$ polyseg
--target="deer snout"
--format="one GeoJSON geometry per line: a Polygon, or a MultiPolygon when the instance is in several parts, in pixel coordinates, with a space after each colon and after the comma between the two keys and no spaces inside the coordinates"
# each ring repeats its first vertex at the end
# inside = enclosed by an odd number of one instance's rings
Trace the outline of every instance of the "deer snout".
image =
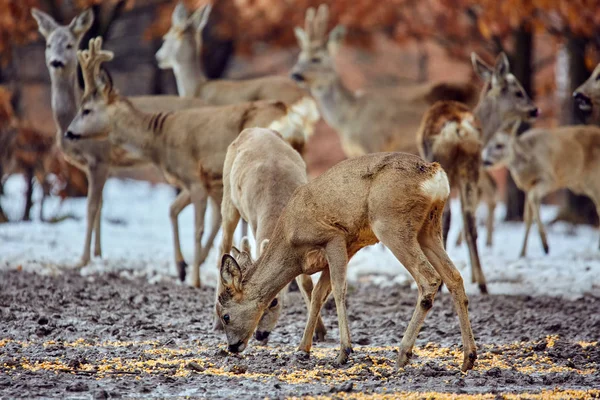
{"type": "Polygon", "coordinates": [[[304,82],[305,80],[304,76],[301,74],[297,72],[295,72],[291,74],[291,79],[292,79],[297,82],[304,82]]]}
{"type": "Polygon", "coordinates": [[[81,137],[81,135],[75,133],[69,130],[64,135],[66,139],[71,140],[79,140],[81,137]]]}
{"type": "Polygon", "coordinates": [[[243,351],[247,345],[242,341],[241,340],[235,344],[231,345],[232,344],[228,345],[228,351],[232,353],[239,353],[243,351]]]}
{"type": "Polygon", "coordinates": [[[573,94],[574,100],[578,108],[583,111],[587,111],[591,110],[592,106],[591,100],[588,96],[581,92],[578,91],[573,94]]]}
{"type": "Polygon", "coordinates": [[[65,63],[59,60],[53,60],[50,62],[50,66],[53,68],[63,68],[65,67],[65,63]]]}
{"type": "Polygon", "coordinates": [[[537,118],[539,115],[539,109],[536,107],[531,110],[530,109],[529,116],[531,118],[537,118]]]}

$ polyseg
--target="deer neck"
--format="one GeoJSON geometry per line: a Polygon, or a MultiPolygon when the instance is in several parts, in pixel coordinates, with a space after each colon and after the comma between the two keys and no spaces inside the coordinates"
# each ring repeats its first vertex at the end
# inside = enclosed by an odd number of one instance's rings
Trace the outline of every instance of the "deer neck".
{"type": "Polygon", "coordinates": [[[257,262],[252,266],[253,270],[246,272],[247,286],[250,293],[253,293],[259,304],[265,307],[269,304],[282,289],[296,277],[302,273],[302,254],[289,246],[281,229],[276,228],[272,236],[272,240],[267,249],[257,262]]]}
{"type": "Polygon", "coordinates": [[[78,105],[78,100],[80,92],[77,82],[76,70],[72,72],[68,74],[50,73],[51,79],[51,103],[54,119],[57,126],[57,137],[62,138],[62,133],[66,131],[69,125],[77,113],[78,105]]]}
{"type": "Polygon", "coordinates": [[[203,72],[199,57],[195,57],[188,62],[175,65],[173,69],[176,80],[179,96],[184,97],[195,97],[201,87],[207,80],[203,72]]]}
{"type": "Polygon", "coordinates": [[[115,135],[118,139],[119,145],[132,152],[142,154],[149,158],[154,159],[157,138],[161,137],[161,132],[153,133],[158,128],[153,128],[153,123],[157,118],[158,114],[165,115],[165,113],[145,113],[135,108],[131,102],[124,98],[119,98],[112,106],[111,119],[111,135],[115,135]]]}
{"type": "Polygon", "coordinates": [[[317,102],[321,114],[327,123],[334,128],[340,133],[344,131],[344,127],[351,118],[354,111],[354,107],[356,103],[356,97],[343,83],[339,77],[328,84],[311,90],[313,96],[317,102]]]}
{"type": "Polygon", "coordinates": [[[503,121],[500,114],[497,109],[497,104],[491,98],[483,97],[474,109],[474,113],[481,124],[484,146],[495,133],[502,128],[505,121],[503,121]]]}

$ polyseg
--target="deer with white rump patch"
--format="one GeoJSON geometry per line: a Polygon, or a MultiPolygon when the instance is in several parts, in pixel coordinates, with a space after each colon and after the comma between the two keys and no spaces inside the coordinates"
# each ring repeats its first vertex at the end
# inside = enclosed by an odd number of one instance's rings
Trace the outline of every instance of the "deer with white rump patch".
{"type": "MultiPolygon", "coordinates": [[[[421,156],[429,161],[439,161],[450,178],[451,186],[459,188],[464,235],[468,246],[471,264],[472,281],[477,283],[482,293],[487,293],[487,286],[480,262],[477,245],[477,228],[475,222],[475,213],[478,202],[478,187],[483,174],[487,174],[482,170],[481,152],[483,144],[492,129],[497,129],[497,121],[513,121],[517,119],[534,119],[539,112],[514,76],[510,74],[508,61],[503,52],[499,57],[493,70],[485,64],[473,53],[472,60],[474,68],[485,81],[485,86],[478,104],[472,112],[467,105],[456,102],[445,101],[434,104],[425,114],[418,135],[421,156]]],[[[450,208],[448,203],[444,212],[444,242],[446,245],[450,222],[450,208]]],[[[493,207],[490,207],[488,218],[488,240],[493,232],[493,207]]]]}
{"type": "Polygon", "coordinates": [[[222,181],[223,165],[228,145],[235,139],[244,128],[259,126],[267,127],[275,121],[280,121],[287,113],[287,107],[281,102],[254,102],[218,107],[207,107],[171,112],[143,113],[126,98],[119,95],[105,73],[100,73],[100,64],[113,58],[113,53],[101,49],[102,42],[101,37],[91,40],[89,50],[77,53],[84,73],[85,92],[78,112],[65,134],[67,139],[78,142],[109,139],[111,143],[133,149],[144,158],[151,161],[160,168],[169,182],[186,190],[195,209],[195,254],[192,275],[193,286],[200,287],[199,268],[207,256],[220,224],[220,206],[222,198],[222,181]],[[207,245],[201,246],[204,232],[204,217],[208,198],[213,200],[216,208],[207,245]]]}
{"type": "Polygon", "coordinates": [[[467,310],[468,302],[461,276],[443,248],[441,225],[442,213],[450,192],[447,176],[439,164],[426,162],[417,156],[403,153],[375,153],[341,162],[320,176],[296,190],[276,224],[267,247],[256,262],[239,265],[233,257],[224,254],[220,271],[221,283],[217,306],[217,312],[223,323],[230,352],[240,352],[244,350],[262,315],[276,295],[299,274],[322,273],[312,293],[310,313],[299,350],[308,353],[311,349],[314,330],[321,308],[329,293],[333,291],[338,316],[341,345],[337,363],[344,364],[352,350],[346,310],[346,273],[348,261],[362,248],[380,241],[389,248],[415,279],[419,292],[417,305],[400,346],[398,365],[403,368],[410,360],[415,340],[442,282],[448,287],[459,317],[464,355],[462,370],[472,369],[476,358],[476,350],[467,310]]]}
{"type": "Polygon", "coordinates": [[[533,218],[537,225],[545,254],[549,252],[545,229],[540,217],[540,203],[545,196],[557,190],[566,188],[576,193],[590,197],[595,204],[598,212],[600,212],[600,128],[595,126],[569,126],[554,128],[541,128],[528,130],[517,137],[518,121],[509,133],[505,128],[496,133],[483,150],[482,156],[485,166],[507,166],[518,187],[526,193],[524,216],[526,228],[520,257],[526,256],[528,237],[533,218]]]}
{"type": "MultiPolygon", "coordinates": [[[[77,59],[76,52],[81,39],[93,23],[93,14],[91,10],[85,11],[73,19],[69,25],[60,25],[49,15],[33,7],[32,14],[38,24],[39,30],[46,40],[45,59],[51,77],[52,91],[52,107],[54,119],[57,126],[56,141],[68,162],[86,172],[88,180],[87,222],[83,253],[77,266],[85,266],[90,260],[92,233],[94,237],[94,256],[101,256],[101,222],[102,194],[105,183],[111,171],[120,168],[139,167],[148,164],[148,160],[144,159],[122,147],[112,145],[107,141],[82,141],[76,142],[65,140],[64,134],[76,114],[81,95],[77,80],[77,59]]],[[[173,96],[143,96],[130,98],[131,102],[137,107],[146,112],[163,111],[172,111],[202,106],[206,103],[199,99],[184,99],[173,96]]],[[[185,262],[177,245],[175,251],[176,262],[181,280],[185,280],[185,262]]],[[[178,244],[178,230],[176,218],[181,209],[175,210],[171,205],[174,235],[178,244]]],[[[173,205],[179,204],[177,199],[173,205]]]]}
{"type": "Polygon", "coordinates": [[[173,70],[180,96],[198,97],[213,105],[225,105],[258,100],[272,100],[281,101],[289,107],[289,115],[299,127],[292,131],[281,130],[277,125],[272,126],[280,132],[293,147],[302,152],[305,141],[314,131],[314,126],[320,118],[315,102],[308,93],[300,88],[289,78],[281,76],[269,76],[252,79],[234,80],[208,80],[202,71],[201,58],[203,42],[202,33],[208,21],[211,10],[210,4],[200,8],[190,15],[184,4],[179,2],[173,11],[171,28],[164,36],[162,45],[155,55],[160,68],[173,70]]]}
{"type": "MultiPolygon", "coordinates": [[[[249,222],[257,243],[263,244],[271,238],[277,221],[295,190],[300,186],[307,183],[306,165],[299,154],[291,148],[276,131],[259,128],[251,128],[243,131],[229,146],[225,160],[223,174],[222,231],[221,256],[231,251],[234,231],[240,217],[249,222]]],[[[262,316],[255,334],[256,339],[265,345],[279,317],[283,303],[283,291],[274,298],[262,316]]],[[[313,283],[310,277],[303,274],[296,278],[301,292],[309,309],[313,283]]],[[[323,341],[326,331],[320,315],[317,320],[316,337],[323,341]]]]}

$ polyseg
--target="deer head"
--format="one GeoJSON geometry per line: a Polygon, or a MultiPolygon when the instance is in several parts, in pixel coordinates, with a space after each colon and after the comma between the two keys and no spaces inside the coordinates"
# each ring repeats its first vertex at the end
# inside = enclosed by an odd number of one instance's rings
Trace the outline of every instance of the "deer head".
{"type": "Polygon", "coordinates": [[[78,51],[77,54],[82,70],[84,81],[84,94],[77,114],[69,126],[65,136],[69,140],[86,139],[106,139],[110,130],[110,112],[109,107],[116,101],[117,93],[113,89],[112,81],[106,71],[101,71],[100,68],[103,62],[113,60],[113,53],[102,49],[102,37],[97,37],[90,40],[88,50],[78,51]]]}
{"type": "Polygon", "coordinates": [[[510,161],[512,148],[514,145],[521,122],[520,120],[515,122],[504,124],[503,128],[494,134],[487,144],[484,147],[482,151],[482,159],[484,167],[498,167],[507,165],[510,161]]]}
{"type": "Polygon", "coordinates": [[[172,15],[172,24],[169,30],[163,37],[163,43],[161,47],[157,52],[155,56],[159,66],[162,69],[176,69],[185,64],[190,64],[194,65],[198,62],[202,46],[202,32],[207,23],[212,8],[209,4],[197,10],[190,16],[184,4],[180,2],[175,8],[172,15]]]}
{"type": "Polygon", "coordinates": [[[31,14],[36,19],[40,33],[45,37],[46,43],[45,57],[47,66],[51,74],[66,74],[75,73],[77,64],[76,52],[82,37],[88,31],[92,24],[94,19],[93,12],[89,9],[83,12],[73,19],[68,26],[61,26],[49,15],[33,7],[31,14]]]}
{"type": "Polygon", "coordinates": [[[600,103],[600,64],[596,66],[596,67],[589,78],[580,86],[575,90],[573,94],[576,106],[586,119],[587,118],[593,115],[594,123],[600,123],[600,118],[596,117],[600,113],[599,109],[600,103]]]}
{"type": "Polygon", "coordinates": [[[485,87],[480,104],[486,101],[503,122],[510,121],[520,120],[532,122],[537,118],[539,111],[522,86],[515,76],[511,73],[508,59],[506,54],[502,53],[498,56],[494,68],[491,67],[484,62],[474,53],[472,53],[472,62],[474,70],[485,83],[485,87]]]}
{"type": "Polygon", "coordinates": [[[298,60],[291,72],[291,77],[302,86],[307,86],[312,90],[318,90],[326,87],[334,81],[337,77],[337,72],[335,68],[334,58],[345,36],[345,28],[341,25],[336,26],[327,36],[326,34],[328,21],[328,8],[326,4],[321,4],[316,12],[314,8],[309,8],[306,13],[304,29],[296,27],[294,31],[301,50],[298,60]]]}

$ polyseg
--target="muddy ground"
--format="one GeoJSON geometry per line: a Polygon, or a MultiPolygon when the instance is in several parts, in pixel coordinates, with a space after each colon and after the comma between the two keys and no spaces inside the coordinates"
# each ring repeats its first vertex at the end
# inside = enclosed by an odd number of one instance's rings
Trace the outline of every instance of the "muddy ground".
{"type": "Polygon", "coordinates": [[[242,398],[302,396],[353,396],[365,393],[406,395],[425,392],[466,394],[541,393],[562,398],[600,395],[595,389],[600,388],[600,298],[589,295],[574,302],[551,297],[470,296],[470,315],[479,350],[479,358],[475,369],[465,374],[460,372],[460,337],[458,323],[448,293],[439,295],[420,335],[412,364],[403,370],[395,370],[396,349],[414,307],[416,292],[404,287],[381,288],[364,284],[350,286],[349,309],[354,351],[349,364],[339,369],[334,366],[338,336],[335,307],[324,309],[324,320],[329,330],[326,343],[316,343],[310,359],[301,359],[294,351],[302,333],[306,314],[299,292],[289,293],[285,311],[267,348],[253,344],[239,357],[226,353],[223,334],[212,331],[213,288],[198,290],[167,282],[152,284],[141,278],[127,278],[114,274],[82,276],[72,270],[55,277],[13,271],[0,273],[0,397],[107,398],[154,396],[184,396],[218,398],[242,398]]]}

